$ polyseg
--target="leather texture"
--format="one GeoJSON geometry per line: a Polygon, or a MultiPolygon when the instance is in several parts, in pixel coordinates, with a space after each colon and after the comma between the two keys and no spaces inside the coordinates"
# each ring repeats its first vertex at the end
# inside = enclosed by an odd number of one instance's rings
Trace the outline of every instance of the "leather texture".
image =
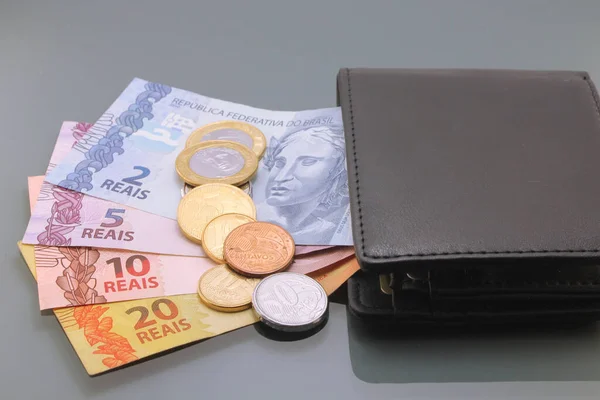
{"type": "Polygon", "coordinates": [[[358,317],[369,322],[415,325],[449,325],[514,323],[525,324],[544,322],[587,322],[597,320],[600,315],[600,268],[596,266],[587,266],[574,269],[569,268],[569,273],[546,269],[533,280],[503,268],[494,271],[483,268],[431,270],[428,281],[415,281],[402,274],[394,274],[393,295],[384,294],[380,289],[378,275],[372,272],[358,271],[348,282],[349,310],[358,317]],[[509,278],[505,273],[514,273],[509,278]],[[580,280],[567,280],[571,278],[580,280]]]}
{"type": "Polygon", "coordinates": [[[510,267],[512,272],[538,265],[548,268],[568,268],[598,260],[600,253],[600,178],[600,114],[596,89],[587,73],[563,71],[354,69],[341,69],[338,75],[338,103],[342,109],[345,130],[353,232],[357,258],[363,270],[377,272],[396,272],[482,264],[510,267]]]}

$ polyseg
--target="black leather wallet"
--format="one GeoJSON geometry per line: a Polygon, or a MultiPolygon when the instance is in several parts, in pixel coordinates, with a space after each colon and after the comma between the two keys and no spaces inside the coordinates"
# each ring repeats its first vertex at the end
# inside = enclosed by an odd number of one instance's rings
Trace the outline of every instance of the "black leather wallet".
{"type": "Polygon", "coordinates": [[[338,75],[338,100],[344,120],[354,243],[361,271],[349,280],[349,309],[359,317],[417,323],[445,323],[587,319],[596,319],[600,314],[600,126],[599,96],[589,76],[583,72],[557,71],[366,69],[341,69],[338,75]]]}

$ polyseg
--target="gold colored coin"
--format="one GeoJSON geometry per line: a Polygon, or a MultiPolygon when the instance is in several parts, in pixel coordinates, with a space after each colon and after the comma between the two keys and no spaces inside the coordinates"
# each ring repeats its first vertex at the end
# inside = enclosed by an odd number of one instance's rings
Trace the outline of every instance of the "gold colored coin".
{"type": "Polygon", "coordinates": [[[212,304],[204,297],[200,291],[198,291],[198,293],[199,297],[203,304],[212,309],[217,311],[224,312],[233,313],[243,311],[248,309],[252,307],[252,304],[248,304],[243,306],[235,307],[222,307],[212,304]]]}
{"type": "Polygon", "coordinates": [[[225,265],[218,265],[205,272],[200,278],[198,286],[198,293],[202,301],[208,306],[219,311],[232,312],[240,311],[249,308],[252,302],[252,296],[254,289],[260,280],[242,276],[232,271],[225,265]]]}
{"type": "Polygon", "coordinates": [[[184,149],[176,158],[176,170],[180,177],[188,184],[192,186],[197,186],[209,183],[221,183],[235,185],[240,185],[248,181],[255,173],[258,167],[258,158],[253,152],[239,143],[224,141],[207,141],[184,149]]]}
{"type": "Polygon", "coordinates": [[[251,222],[255,222],[255,219],[242,214],[235,214],[224,214],[216,217],[207,224],[202,236],[202,246],[206,254],[214,261],[218,263],[225,263],[223,252],[224,243],[226,238],[231,231],[241,225],[251,222]]]}
{"type": "Polygon", "coordinates": [[[241,144],[252,150],[258,158],[261,158],[266,148],[266,139],[263,133],[257,128],[247,123],[235,121],[220,121],[208,124],[201,127],[192,132],[186,142],[186,147],[190,147],[205,141],[214,140],[223,140],[236,142],[241,144]]]}
{"type": "Polygon", "coordinates": [[[256,219],[256,208],[251,198],[240,189],[235,186],[217,183],[203,185],[190,190],[181,200],[178,207],[177,220],[180,228],[185,236],[194,242],[201,243],[202,235],[207,224],[213,219],[220,215],[230,213],[242,214],[250,217],[256,219]]]}

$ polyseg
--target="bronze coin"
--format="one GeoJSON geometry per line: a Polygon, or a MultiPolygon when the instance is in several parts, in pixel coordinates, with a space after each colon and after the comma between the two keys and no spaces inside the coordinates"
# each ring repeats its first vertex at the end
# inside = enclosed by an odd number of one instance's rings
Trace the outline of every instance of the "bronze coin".
{"type": "Polygon", "coordinates": [[[287,231],[275,224],[264,222],[250,222],[234,229],[226,238],[224,244],[224,257],[229,266],[240,274],[251,277],[262,277],[283,270],[291,264],[295,251],[295,245],[292,237],[287,231]]]}

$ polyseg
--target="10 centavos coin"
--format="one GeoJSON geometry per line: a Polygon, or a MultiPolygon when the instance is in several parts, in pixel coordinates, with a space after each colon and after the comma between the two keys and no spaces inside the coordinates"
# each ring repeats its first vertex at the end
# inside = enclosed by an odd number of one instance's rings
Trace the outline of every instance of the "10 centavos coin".
{"type": "Polygon", "coordinates": [[[328,304],[327,294],[321,285],[315,280],[305,275],[288,272],[284,272],[271,275],[261,280],[254,290],[252,298],[252,304],[255,311],[266,325],[278,330],[293,332],[305,331],[314,328],[326,319],[328,304]]]}
{"type": "Polygon", "coordinates": [[[251,307],[253,290],[260,280],[244,277],[232,271],[225,265],[218,265],[205,272],[200,278],[198,286],[198,294],[202,301],[209,307],[219,311],[230,312],[242,311],[251,307]]]}
{"type": "Polygon", "coordinates": [[[246,223],[255,222],[254,218],[241,214],[223,214],[213,219],[207,224],[202,236],[202,246],[206,254],[214,261],[218,263],[225,263],[223,252],[224,242],[229,233],[234,229],[246,223]]]}
{"type": "Polygon", "coordinates": [[[235,228],[227,237],[224,244],[224,257],[228,265],[236,271],[246,276],[261,277],[280,271],[288,267],[294,259],[295,245],[292,237],[287,231],[275,224],[264,222],[251,222],[235,228]]]}
{"type": "Polygon", "coordinates": [[[262,156],[266,148],[266,139],[263,133],[257,128],[247,123],[235,121],[220,121],[205,125],[192,132],[186,142],[186,147],[190,147],[194,145],[199,144],[205,141],[214,140],[223,140],[237,142],[252,150],[259,159],[262,156]]]}
{"type": "Polygon", "coordinates": [[[209,183],[220,183],[236,185],[240,185],[248,181],[256,171],[258,167],[258,158],[251,150],[238,143],[227,141],[208,141],[184,149],[176,158],[176,170],[180,177],[188,184],[192,186],[197,186],[209,183]]]}
{"type": "Polygon", "coordinates": [[[232,185],[220,184],[206,184],[193,189],[182,198],[178,207],[177,220],[181,230],[187,238],[198,243],[201,243],[203,233],[206,226],[211,220],[220,215],[228,213],[234,213],[246,215],[254,219],[256,218],[256,209],[252,200],[249,196],[240,189],[232,185]]]}

